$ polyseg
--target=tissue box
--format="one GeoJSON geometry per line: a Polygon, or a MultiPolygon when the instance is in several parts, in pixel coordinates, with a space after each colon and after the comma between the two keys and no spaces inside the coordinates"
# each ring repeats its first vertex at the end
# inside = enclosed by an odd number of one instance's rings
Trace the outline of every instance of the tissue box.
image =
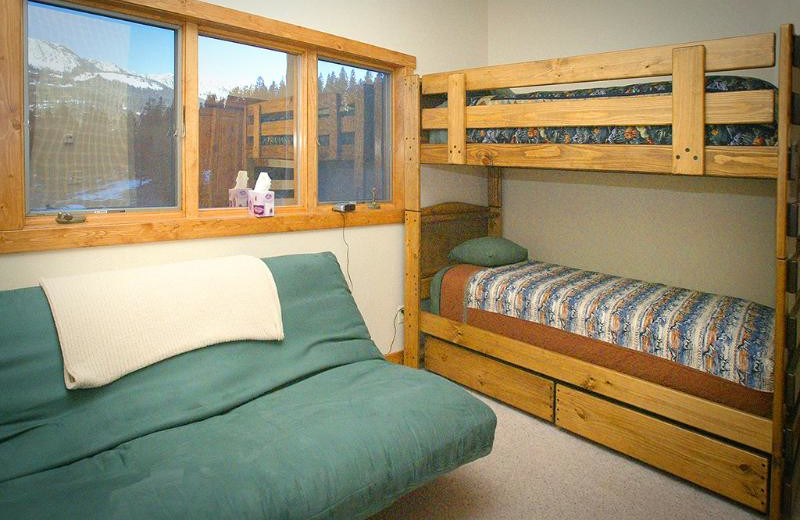
{"type": "Polygon", "coordinates": [[[247,188],[242,189],[232,188],[229,191],[229,207],[248,207],[248,194],[251,190],[247,188]]]}
{"type": "Polygon", "coordinates": [[[251,216],[260,217],[269,217],[274,216],[274,192],[270,191],[262,192],[257,192],[250,190],[248,194],[248,211],[251,216]]]}

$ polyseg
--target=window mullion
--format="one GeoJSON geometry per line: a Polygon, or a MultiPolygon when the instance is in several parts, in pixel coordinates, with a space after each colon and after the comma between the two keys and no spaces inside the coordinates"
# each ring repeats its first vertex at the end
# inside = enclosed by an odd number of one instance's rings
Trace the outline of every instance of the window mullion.
{"type": "Polygon", "coordinates": [[[198,83],[198,27],[196,23],[187,22],[183,28],[183,68],[182,72],[183,82],[183,121],[182,125],[183,145],[182,167],[183,205],[184,212],[187,217],[197,217],[199,213],[199,106],[198,83]]]}
{"type": "Polygon", "coordinates": [[[317,52],[311,51],[306,54],[306,74],[305,83],[307,92],[305,117],[306,129],[304,136],[306,147],[306,177],[305,179],[308,212],[315,212],[318,204],[317,175],[318,162],[317,145],[317,115],[318,111],[317,64],[317,52]]]}

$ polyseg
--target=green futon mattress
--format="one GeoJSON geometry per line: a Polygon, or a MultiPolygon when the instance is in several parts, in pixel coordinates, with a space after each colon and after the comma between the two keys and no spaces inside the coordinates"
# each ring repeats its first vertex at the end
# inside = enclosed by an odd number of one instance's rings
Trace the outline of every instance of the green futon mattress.
{"type": "Polygon", "coordinates": [[[68,391],[64,388],[60,351],[49,307],[40,288],[0,292],[0,518],[180,518],[247,519],[364,518],[382,509],[409,490],[491,451],[496,420],[489,408],[453,384],[434,375],[383,362],[349,293],[334,256],[326,253],[265,259],[273,273],[281,300],[286,339],[281,342],[235,342],[203,348],[155,364],[98,389],[68,391]]]}

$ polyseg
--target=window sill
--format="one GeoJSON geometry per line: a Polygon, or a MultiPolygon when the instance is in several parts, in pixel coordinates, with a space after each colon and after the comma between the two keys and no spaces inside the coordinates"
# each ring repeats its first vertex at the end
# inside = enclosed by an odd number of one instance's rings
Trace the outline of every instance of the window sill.
{"type": "Polygon", "coordinates": [[[336,214],[326,206],[321,206],[308,211],[298,208],[279,209],[275,217],[257,218],[243,215],[240,211],[227,215],[215,209],[212,215],[204,215],[202,211],[198,217],[186,217],[180,212],[114,215],[89,215],[85,223],[64,225],[56,224],[52,217],[34,217],[27,219],[25,226],[22,230],[0,231],[0,254],[110,245],[131,244],[163,241],[205,238],[338,228],[344,223],[347,227],[403,223],[403,210],[386,203],[381,209],[371,210],[360,204],[355,212],[344,214],[336,214]]]}

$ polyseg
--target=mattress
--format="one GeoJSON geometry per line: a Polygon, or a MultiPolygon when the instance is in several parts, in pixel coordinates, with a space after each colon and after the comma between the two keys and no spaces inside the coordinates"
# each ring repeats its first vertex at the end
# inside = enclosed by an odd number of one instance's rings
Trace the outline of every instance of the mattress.
{"type": "MultiPolygon", "coordinates": [[[[445,317],[470,324],[743,410],[769,417],[772,397],[773,368],[774,309],[740,299],[709,294],[534,261],[495,268],[458,265],[441,274],[441,287],[438,301],[432,296],[432,308],[445,317]]],[[[436,292],[438,283],[432,284],[431,291],[436,292]]]]}
{"type": "Polygon", "coordinates": [[[64,386],[57,336],[46,298],[39,287],[0,292],[0,464],[0,518],[30,519],[49,518],[236,518],[247,519],[367,518],[409,491],[491,450],[496,422],[493,411],[458,386],[435,375],[385,362],[374,345],[332,254],[267,258],[281,298],[286,338],[280,342],[240,341],[206,347],[151,365],[102,388],[67,391],[64,386]]]}
{"type": "MultiPolygon", "coordinates": [[[[672,145],[672,125],[654,125],[649,126],[542,127],[524,128],[467,129],[467,143],[534,144],[554,143],[569,144],[636,144],[672,145]]],[[[549,100],[639,96],[667,95],[672,92],[672,83],[667,81],[618,86],[564,91],[543,91],[524,93],[515,93],[508,89],[467,93],[467,106],[545,102],[549,100]]],[[[725,124],[706,125],[705,145],[724,146],[775,146],[777,142],[777,124],[725,124]]],[[[760,79],[734,76],[706,76],[706,93],[756,90],[776,90],[773,85],[760,79]]],[[[432,144],[447,144],[447,130],[431,130],[423,133],[423,141],[432,144]]],[[[448,106],[441,96],[423,96],[423,105],[427,108],[448,106]]]]}

